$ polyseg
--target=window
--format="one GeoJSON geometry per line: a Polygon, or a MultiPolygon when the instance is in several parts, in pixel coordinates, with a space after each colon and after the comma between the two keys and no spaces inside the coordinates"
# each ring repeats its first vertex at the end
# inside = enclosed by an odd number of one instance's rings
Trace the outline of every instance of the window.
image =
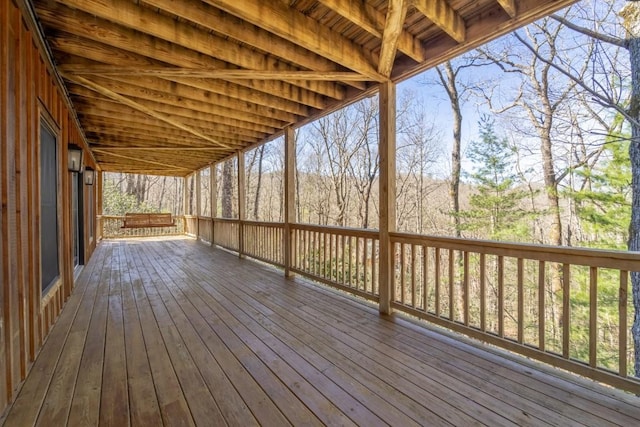
{"type": "Polygon", "coordinates": [[[49,288],[60,276],[59,257],[58,228],[58,156],[56,136],[43,121],[40,128],[40,230],[41,266],[41,285],[43,291],[49,288]]]}

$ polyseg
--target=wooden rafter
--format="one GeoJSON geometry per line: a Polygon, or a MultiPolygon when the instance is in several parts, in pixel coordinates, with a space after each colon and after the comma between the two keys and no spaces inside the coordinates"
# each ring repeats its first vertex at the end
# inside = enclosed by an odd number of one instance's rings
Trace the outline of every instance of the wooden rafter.
{"type": "Polygon", "coordinates": [[[149,75],[159,77],[183,77],[217,79],[248,80],[282,80],[353,81],[370,81],[373,79],[354,72],[344,72],[337,71],[333,72],[317,71],[286,71],[223,69],[203,69],[168,67],[142,67],[138,66],[122,67],[104,65],[90,66],[69,64],[61,66],[61,70],[78,75],[130,76],[135,75],[149,75]]]}
{"type": "Polygon", "coordinates": [[[497,0],[504,10],[508,13],[510,17],[514,18],[516,16],[517,12],[516,5],[516,1],[514,0],[497,0]]]}
{"type": "MultiPolygon", "coordinates": [[[[81,111],[79,116],[88,120],[98,120],[100,119],[112,121],[117,125],[118,122],[123,122],[132,121],[139,126],[161,126],[165,123],[123,105],[119,104],[101,101],[96,103],[89,102],[86,100],[77,100],[75,103],[81,111]]],[[[259,139],[270,133],[265,128],[261,131],[256,129],[247,129],[243,127],[228,125],[216,122],[209,122],[191,117],[186,117],[188,112],[182,116],[178,116],[183,123],[191,126],[207,134],[229,136],[234,135],[241,140],[254,138],[259,139]]]]}
{"type": "MultiPolygon", "coordinates": [[[[277,127],[249,121],[245,116],[243,119],[235,119],[225,116],[197,111],[182,107],[158,102],[145,100],[145,105],[153,110],[161,113],[170,114],[179,118],[181,122],[201,129],[209,129],[208,124],[214,125],[227,126],[231,128],[267,134],[277,131],[277,127]]],[[[83,97],[76,102],[82,105],[84,112],[95,114],[99,114],[106,110],[110,113],[122,113],[126,114],[130,111],[136,111],[136,110],[110,99],[102,96],[97,93],[83,87],[78,86],[74,86],[72,93],[83,97]]]]}
{"type": "Polygon", "coordinates": [[[81,76],[62,75],[67,79],[97,92],[105,96],[160,120],[194,135],[204,140],[229,148],[226,144],[221,143],[215,139],[208,136],[190,127],[167,115],[155,111],[126,97],[101,86],[81,76]]]}
{"type": "MultiPolygon", "coordinates": [[[[298,69],[285,63],[278,63],[274,64],[272,59],[257,51],[241,45],[233,44],[226,39],[157,13],[126,0],[60,0],[63,4],[77,9],[127,28],[142,32],[157,39],[163,40],[205,55],[213,55],[223,62],[220,68],[228,68],[229,64],[248,69],[281,69],[294,71],[298,69]]],[[[323,85],[334,86],[334,82],[315,82],[318,86],[323,85]]]]}
{"type": "Polygon", "coordinates": [[[407,4],[405,0],[389,0],[386,21],[383,35],[378,67],[378,72],[386,77],[390,77],[395,59],[399,38],[402,33],[403,26],[407,10],[407,4]]]}
{"type": "MultiPolygon", "coordinates": [[[[207,0],[208,3],[281,37],[329,59],[345,67],[378,81],[384,81],[372,64],[371,58],[366,56],[363,48],[356,45],[351,41],[308,17],[280,2],[239,2],[235,0],[207,0]]],[[[245,67],[254,69],[260,67],[245,67]]]]}
{"type": "MultiPolygon", "coordinates": [[[[385,14],[363,1],[345,0],[319,0],[326,6],[374,36],[382,39],[387,20],[385,14]]],[[[406,31],[402,30],[398,36],[398,50],[420,63],[425,60],[425,56],[424,51],[419,40],[406,31]]]]}
{"type": "Polygon", "coordinates": [[[466,42],[466,30],[464,21],[456,11],[448,4],[447,0],[414,0],[414,4],[415,8],[428,18],[459,43],[466,42]]]}
{"type": "MultiPolygon", "coordinates": [[[[141,85],[132,85],[104,79],[95,78],[99,84],[134,101],[139,104],[143,105],[158,111],[155,107],[150,107],[151,103],[174,107],[182,108],[207,114],[213,114],[238,120],[254,121],[256,123],[276,128],[280,128],[293,119],[296,115],[275,111],[273,115],[278,115],[279,117],[273,118],[268,115],[259,115],[255,112],[243,111],[238,109],[221,106],[208,102],[181,97],[170,93],[146,88],[141,85]]],[[[74,87],[70,92],[81,94],[74,87]]],[[[172,114],[171,109],[167,114],[172,114]]],[[[79,75],[75,78],[81,78],[79,75]]]]}
{"type": "MultiPolygon", "coordinates": [[[[58,67],[67,78],[64,83],[88,140],[94,148],[116,147],[112,152],[140,157],[170,166],[179,157],[180,167],[192,169],[228,157],[233,151],[249,149],[282,133],[287,126],[301,126],[374,92],[378,82],[401,81],[568,4],[574,0],[389,0],[385,2],[366,0],[308,0],[302,1],[210,0],[33,0],[36,15],[58,67]],[[109,96],[82,79],[110,92],[109,96]],[[180,157],[178,147],[188,149],[180,157]],[[127,148],[144,148],[138,152],[127,148]]],[[[135,170],[134,160],[99,154],[97,158],[111,169],[135,170]]],[[[184,175],[186,171],[141,163],[140,168],[184,175]]]]}
{"type": "Polygon", "coordinates": [[[157,151],[155,150],[164,151],[176,151],[180,152],[185,151],[220,151],[220,148],[210,147],[165,147],[161,146],[147,147],[139,147],[135,146],[125,147],[111,147],[101,146],[96,148],[103,152],[106,151],[157,151]]]}
{"type": "Polygon", "coordinates": [[[190,168],[182,167],[177,165],[154,161],[141,158],[118,154],[114,153],[98,148],[94,148],[93,151],[97,153],[102,153],[111,156],[134,161],[137,163],[140,162],[153,165],[167,167],[177,170],[181,170],[190,171],[190,168]]]}
{"type": "MultiPolygon", "coordinates": [[[[199,0],[183,0],[179,1],[169,0],[145,0],[146,3],[185,19],[249,45],[288,60],[302,67],[330,74],[334,72],[339,72],[335,63],[321,56],[312,54],[307,50],[295,44],[274,35],[256,26],[248,24],[225,12],[210,6],[199,0]]],[[[353,84],[360,80],[352,80],[330,79],[334,81],[344,81],[353,84]]],[[[358,84],[353,85],[360,89],[365,89],[364,85],[358,84]]]]}

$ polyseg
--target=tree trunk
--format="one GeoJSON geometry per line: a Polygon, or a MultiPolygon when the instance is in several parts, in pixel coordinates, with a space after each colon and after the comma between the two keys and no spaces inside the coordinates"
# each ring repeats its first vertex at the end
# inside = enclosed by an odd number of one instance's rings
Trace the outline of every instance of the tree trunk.
{"type": "MultiPolygon", "coordinates": [[[[629,251],[640,251],[640,127],[638,123],[640,119],[640,5],[636,2],[628,1],[621,13],[624,18],[624,25],[628,34],[627,45],[630,57],[632,93],[628,112],[636,122],[631,124],[632,137],[629,151],[632,174],[632,204],[628,247],[629,251]]],[[[633,336],[635,361],[634,366],[636,377],[640,377],[640,272],[631,272],[631,278],[633,303],[635,310],[634,320],[631,331],[633,336]]]]}
{"type": "Polygon", "coordinates": [[[226,161],[223,166],[222,189],[222,218],[231,218],[233,214],[232,204],[233,192],[233,163],[230,161],[226,161]]]}
{"type": "Polygon", "coordinates": [[[450,104],[453,116],[453,136],[451,158],[451,180],[449,185],[450,207],[452,214],[452,226],[455,237],[461,237],[460,226],[460,220],[459,189],[461,169],[461,133],[462,117],[459,94],[456,83],[456,74],[449,60],[444,65],[446,75],[446,79],[443,79],[444,86],[450,101],[450,104]]]}

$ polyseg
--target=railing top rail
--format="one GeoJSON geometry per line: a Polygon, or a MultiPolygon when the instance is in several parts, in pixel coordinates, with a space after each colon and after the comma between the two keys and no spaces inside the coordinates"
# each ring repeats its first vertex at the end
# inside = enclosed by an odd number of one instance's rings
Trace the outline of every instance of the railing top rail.
{"type": "MultiPolygon", "coordinates": [[[[125,215],[96,215],[96,218],[107,219],[124,219],[125,217],[125,215]]],[[[182,218],[186,216],[180,215],[172,215],[173,218],[182,218]]],[[[167,212],[162,212],[165,214],[170,214],[167,212]]],[[[142,213],[145,214],[147,213],[142,213]]]]}
{"type": "Polygon", "coordinates": [[[261,226],[273,228],[284,228],[284,223],[280,222],[275,222],[255,221],[245,221],[247,220],[241,222],[244,224],[254,226],[261,226]]]}
{"type": "Polygon", "coordinates": [[[240,220],[236,218],[228,218],[216,217],[211,218],[216,222],[223,222],[236,223],[240,223],[240,220]]]}
{"type": "Polygon", "coordinates": [[[290,225],[292,229],[326,232],[327,233],[351,236],[355,237],[376,238],[379,236],[379,231],[375,229],[364,229],[347,227],[333,226],[327,226],[310,224],[294,223],[290,225]]]}
{"type": "Polygon", "coordinates": [[[427,236],[395,232],[390,234],[392,242],[422,245],[462,251],[536,260],[541,261],[581,265],[630,271],[640,271],[640,252],[634,252],[560,246],[503,242],[450,237],[427,236]]]}

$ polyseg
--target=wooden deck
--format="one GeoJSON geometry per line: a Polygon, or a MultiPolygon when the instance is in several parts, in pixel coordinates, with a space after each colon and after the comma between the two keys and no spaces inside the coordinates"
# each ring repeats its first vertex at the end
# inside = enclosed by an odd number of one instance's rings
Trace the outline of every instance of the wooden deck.
{"type": "Polygon", "coordinates": [[[51,333],[12,408],[5,417],[6,426],[173,425],[366,425],[462,425],[593,425],[640,425],[640,399],[554,370],[540,370],[534,365],[462,342],[394,317],[382,318],[374,308],[301,280],[285,280],[279,272],[184,238],[104,241],[84,270],[77,287],[51,333]]]}

